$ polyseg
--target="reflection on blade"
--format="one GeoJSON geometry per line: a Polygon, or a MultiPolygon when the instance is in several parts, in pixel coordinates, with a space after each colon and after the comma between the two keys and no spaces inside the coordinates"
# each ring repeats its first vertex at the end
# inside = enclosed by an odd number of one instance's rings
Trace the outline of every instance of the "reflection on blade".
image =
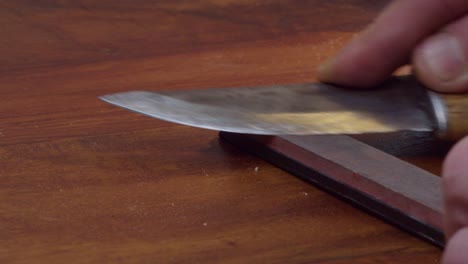
{"type": "Polygon", "coordinates": [[[241,133],[278,135],[283,134],[303,135],[308,134],[348,134],[378,132],[387,132],[403,130],[422,131],[432,131],[429,115],[425,111],[426,95],[422,89],[418,89],[414,83],[406,81],[394,80],[385,87],[375,90],[349,90],[323,84],[307,84],[280,86],[197,90],[157,92],[136,91],[103,96],[102,99],[110,103],[147,115],[164,120],[192,126],[216,130],[241,133]]]}

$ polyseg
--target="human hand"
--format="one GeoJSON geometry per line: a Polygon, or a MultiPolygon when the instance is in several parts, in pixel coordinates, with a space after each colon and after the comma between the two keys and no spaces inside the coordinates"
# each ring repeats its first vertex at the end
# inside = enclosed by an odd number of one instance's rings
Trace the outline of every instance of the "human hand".
{"type": "MultiPolygon", "coordinates": [[[[321,81],[345,85],[361,87],[371,87],[387,79],[400,66],[411,63],[414,71],[420,81],[430,88],[440,92],[468,92],[468,0],[394,0],[384,11],[371,26],[363,32],[333,58],[319,68],[318,76],[321,81]]],[[[468,263],[468,137],[459,142],[450,152],[444,163],[443,173],[443,184],[445,204],[444,225],[446,237],[448,241],[443,258],[443,263],[468,263]]]]}
{"type": "Polygon", "coordinates": [[[414,69],[420,80],[432,89],[445,92],[455,92],[468,91],[468,1],[464,0],[396,0],[363,32],[333,58],[319,68],[319,77],[322,81],[361,87],[368,87],[379,83],[387,78],[400,66],[412,62],[414,69]]]}

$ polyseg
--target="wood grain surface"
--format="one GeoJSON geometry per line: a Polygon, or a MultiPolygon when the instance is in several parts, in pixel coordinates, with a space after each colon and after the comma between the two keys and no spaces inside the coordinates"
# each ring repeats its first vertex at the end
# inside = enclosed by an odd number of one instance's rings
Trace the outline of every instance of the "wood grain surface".
{"type": "MultiPolygon", "coordinates": [[[[315,66],[336,51],[357,32],[370,23],[388,1],[361,0],[311,1],[289,0],[230,0],[130,1],[6,0],[0,2],[0,205],[0,263],[376,263],[438,263],[441,253],[440,249],[411,236],[292,176],[218,139],[217,132],[180,126],[156,120],[114,107],[99,100],[97,96],[114,92],[141,89],[147,90],[297,83],[315,81],[315,66]]],[[[412,155],[416,163],[439,170],[441,157],[429,160],[412,155]]]]}

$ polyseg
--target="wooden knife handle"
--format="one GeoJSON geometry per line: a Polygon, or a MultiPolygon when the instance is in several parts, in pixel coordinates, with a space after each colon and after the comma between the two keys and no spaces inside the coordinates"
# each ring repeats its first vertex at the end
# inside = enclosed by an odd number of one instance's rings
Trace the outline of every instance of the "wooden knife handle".
{"type": "Polygon", "coordinates": [[[468,95],[446,94],[442,94],[430,92],[430,96],[433,108],[434,114],[438,124],[438,134],[441,138],[449,140],[458,140],[468,135],[468,95]]]}

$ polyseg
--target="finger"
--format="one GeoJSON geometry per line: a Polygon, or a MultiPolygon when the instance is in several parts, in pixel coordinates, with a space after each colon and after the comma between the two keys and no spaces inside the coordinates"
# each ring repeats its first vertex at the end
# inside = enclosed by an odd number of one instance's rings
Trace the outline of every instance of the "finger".
{"type": "Polygon", "coordinates": [[[442,264],[460,264],[468,262],[468,252],[466,248],[468,244],[468,228],[463,228],[456,233],[448,242],[445,249],[444,254],[442,258],[442,264]]]}
{"type": "Polygon", "coordinates": [[[440,92],[461,92],[468,91],[468,15],[446,27],[443,31],[430,37],[415,49],[413,57],[413,63],[415,71],[419,79],[429,87],[440,92]]]}
{"type": "Polygon", "coordinates": [[[468,137],[465,137],[450,151],[444,163],[442,175],[445,211],[444,214],[444,225],[446,237],[449,238],[456,232],[463,227],[468,226],[468,137]]]}
{"type": "Polygon", "coordinates": [[[450,22],[463,15],[468,11],[468,1],[464,0],[398,0],[391,3],[372,25],[355,39],[336,56],[319,68],[319,79],[326,82],[357,86],[372,86],[386,79],[400,66],[410,59],[413,49],[421,40],[450,22]]]}

